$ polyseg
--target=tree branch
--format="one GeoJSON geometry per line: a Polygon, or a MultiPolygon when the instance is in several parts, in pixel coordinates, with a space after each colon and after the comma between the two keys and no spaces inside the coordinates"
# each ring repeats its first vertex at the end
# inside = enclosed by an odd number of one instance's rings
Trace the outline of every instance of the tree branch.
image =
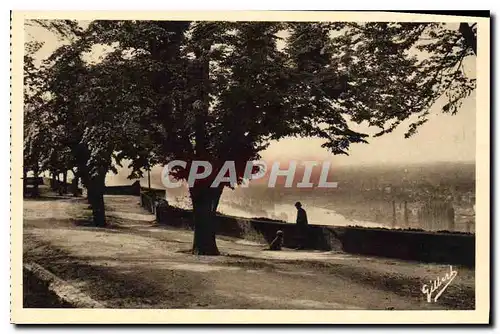
{"type": "Polygon", "coordinates": [[[471,26],[470,27],[468,23],[460,23],[459,30],[459,31],[462,35],[466,43],[466,45],[472,49],[475,55],[477,55],[477,37],[474,33],[471,26]]]}

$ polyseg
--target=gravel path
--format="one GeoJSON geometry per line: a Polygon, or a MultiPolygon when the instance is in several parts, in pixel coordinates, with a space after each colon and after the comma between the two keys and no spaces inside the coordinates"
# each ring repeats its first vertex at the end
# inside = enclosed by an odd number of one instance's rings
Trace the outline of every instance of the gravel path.
{"type": "Polygon", "coordinates": [[[106,306],[112,308],[197,308],[314,309],[474,309],[474,271],[457,266],[458,275],[436,303],[428,303],[420,290],[423,284],[449,271],[449,266],[353,255],[339,252],[323,252],[286,250],[279,252],[261,251],[264,246],[238,239],[219,236],[218,245],[223,255],[216,257],[194,256],[188,253],[192,240],[192,232],[155,225],[153,216],[139,206],[139,198],[131,196],[105,196],[109,228],[94,228],[89,221],[90,210],[85,200],[72,198],[24,200],[24,260],[37,263],[106,306]]]}

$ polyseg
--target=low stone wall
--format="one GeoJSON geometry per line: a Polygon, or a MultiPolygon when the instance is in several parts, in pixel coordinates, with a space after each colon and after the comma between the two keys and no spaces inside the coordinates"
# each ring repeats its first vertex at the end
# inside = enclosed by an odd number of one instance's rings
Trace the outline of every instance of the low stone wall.
{"type": "Polygon", "coordinates": [[[23,301],[24,307],[47,307],[52,308],[56,307],[83,308],[105,308],[105,305],[95,300],[77,288],[47,270],[36,263],[25,263],[23,266],[23,294],[25,297],[23,301]]]}
{"type": "MultiPolygon", "coordinates": [[[[33,190],[35,185],[42,186],[47,186],[56,191],[64,186],[64,182],[45,177],[27,177],[24,181],[24,185],[26,186],[25,190],[24,197],[29,197],[34,195],[33,190]]],[[[73,193],[72,184],[67,182],[66,185],[66,191],[69,193],[73,193]]],[[[83,192],[82,188],[78,188],[76,192],[77,196],[81,196],[83,192]]]]}
{"type": "Polygon", "coordinates": [[[344,252],[355,253],[369,255],[373,255],[425,262],[429,262],[464,265],[470,267],[475,267],[475,236],[471,234],[428,232],[382,229],[375,229],[351,227],[344,229],[341,238],[344,252]]]}
{"type": "Polygon", "coordinates": [[[120,186],[109,186],[105,187],[105,195],[130,195],[139,196],[141,192],[141,188],[140,183],[139,181],[135,181],[132,185],[120,186]]]}
{"type": "Polygon", "coordinates": [[[141,192],[143,192],[148,195],[153,197],[162,198],[164,199],[165,198],[166,190],[164,189],[151,188],[145,187],[141,187],[141,192]]]}
{"type": "Polygon", "coordinates": [[[32,186],[36,184],[41,185],[45,184],[44,183],[44,178],[42,177],[27,177],[24,181],[25,184],[28,185],[32,186]]]}
{"type": "MultiPolygon", "coordinates": [[[[470,267],[475,267],[475,238],[473,234],[429,232],[375,228],[351,227],[341,227],[317,225],[309,225],[307,233],[308,244],[311,248],[321,250],[340,250],[350,253],[418,261],[462,265],[470,267]]],[[[295,224],[266,220],[249,219],[218,214],[215,220],[217,234],[245,239],[263,243],[270,243],[276,235],[276,231],[280,230],[284,231],[284,247],[297,248],[301,236],[295,224]]],[[[169,206],[156,207],[153,197],[145,193],[141,193],[141,205],[148,210],[156,215],[158,223],[181,228],[193,229],[194,227],[191,211],[181,209],[169,206]]]]}

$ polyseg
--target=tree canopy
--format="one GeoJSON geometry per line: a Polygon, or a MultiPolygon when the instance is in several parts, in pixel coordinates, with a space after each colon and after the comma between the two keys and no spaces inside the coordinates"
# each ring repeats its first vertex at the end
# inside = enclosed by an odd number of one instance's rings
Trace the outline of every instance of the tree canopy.
{"type": "MultiPolygon", "coordinates": [[[[30,67],[30,61],[24,61],[30,75],[26,85],[44,78],[37,88],[40,100],[27,102],[26,110],[34,110],[26,120],[26,140],[32,147],[37,139],[49,144],[42,155],[51,158],[51,152],[67,152],[73,158],[65,160],[63,169],[76,166],[88,191],[96,222],[104,225],[104,206],[102,198],[105,175],[124,159],[131,161],[132,177],[141,176],[144,169],[178,159],[188,162],[188,168],[172,170],[172,177],[185,180],[191,161],[206,160],[215,166],[209,178],[197,181],[190,190],[195,216],[194,252],[200,254],[218,254],[212,220],[224,187],[233,185],[227,182],[215,189],[209,187],[225,161],[234,161],[240,183],[247,161],[258,159],[260,153],[271,141],[290,136],[324,138],[324,146],[334,154],[347,154],[352,143],[368,142],[368,135],[356,131],[352,124],[365,122],[379,130],[376,136],[391,132],[404,121],[415,117],[406,134],[410,136],[426,121],[431,107],[444,96],[443,112],[456,113],[461,103],[475,88],[475,78],[467,75],[462,67],[463,59],[477,54],[475,27],[464,23],[455,28],[436,23],[233,22],[133,21],[93,21],[84,29],[71,21],[38,23],[61,34],[71,34],[72,41],[54,52],[41,70],[30,67]],[[94,48],[105,45],[110,49],[99,61],[84,61],[94,48]]],[[[25,156],[40,158],[29,149],[25,149],[25,156]]],[[[57,160],[48,159],[54,164],[63,164],[57,160]]]]}

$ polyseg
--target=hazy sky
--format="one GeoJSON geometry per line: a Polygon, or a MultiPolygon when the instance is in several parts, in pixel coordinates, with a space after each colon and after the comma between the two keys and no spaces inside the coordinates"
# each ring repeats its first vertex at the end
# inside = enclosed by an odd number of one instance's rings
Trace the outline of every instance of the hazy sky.
{"type": "MultiPolygon", "coordinates": [[[[349,156],[334,156],[320,146],[322,141],[314,138],[286,139],[277,142],[273,142],[267,150],[262,152],[262,157],[267,160],[283,160],[287,159],[306,160],[330,160],[339,165],[381,164],[390,163],[416,163],[442,161],[475,161],[475,141],[476,129],[475,114],[476,110],[474,93],[465,100],[458,114],[454,116],[439,113],[439,108],[433,108],[428,122],[419,128],[419,132],[409,139],[404,139],[404,134],[407,129],[407,122],[393,132],[382,137],[369,139],[370,144],[355,144],[351,146],[349,156]]],[[[55,35],[41,28],[26,26],[26,40],[37,40],[45,43],[43,48],[39,51],[38,56],[40,60],[45,58],[57,47],[62,44],[55,35]]],[[[475,68],[474,59],[469,59],[463,64],[469,72],[474,72],[475,68]]],[[[97,58],[102,52],[96,51],[92,58],[97,58]]],[[[373,132],[364,127],[360,127],[359,130],[373,132]]]]}
{"type": "MultiPolygon", "coordinates": [[[[408,139],[404,138],[408,122],[403,125],[393,132],[384,136],[369,139],[369,144],[353,144],[349,152],[349,156],[333,156],[325,149],[321,148],[322,140],[318,139],[288,139],[272,144],[262,155],[264,159],[279,160],[286,159],[293,155],[296,159],[314,158],[334,161],[338,165],[392,163],[414,163],[444,161],[475,161],[475,138],[476,134],[475,121],[475,94],[473,93],[463,104],[459,113],[455,115],[443,114],[436,110],[432,112],[427,123],[421,126],[416,134],[408,139]]],[[[365,130],[366,126],[359,128],[365,130]]]]}

